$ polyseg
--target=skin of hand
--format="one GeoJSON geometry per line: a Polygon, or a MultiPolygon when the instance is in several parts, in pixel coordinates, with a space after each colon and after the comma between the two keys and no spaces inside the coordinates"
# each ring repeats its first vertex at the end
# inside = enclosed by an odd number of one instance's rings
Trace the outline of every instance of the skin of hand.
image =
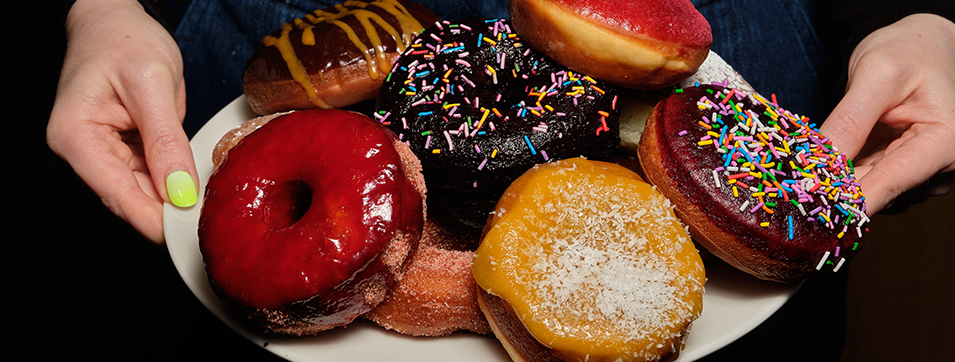
{"type": "Polygon", "coordinates": [[[849,63],[847,89],[844,97],[821,127],[821,132],[829,137],[839,150],[854,160],[856,172],[866,196],[867,214],[873,215],[897,202],[901,204],[908,200],[921,201],[928,197],[949,193],[955,181],[955,74],[955,24],[939,15],[915,14],[869,34],[854,50],[849,63]]]}
{"type": "Polygon", "coordinates": [[[185,111],[185,89],[182,73],[182,58],[177,45],[169,33],[134,0],[79,0],[70,10],[67,20],[68,45],[54,105],[47,128],[47,143],[54,152],[68,162],[77,174],[101,199],[108,208],[153,242],[163,243],[162,214],[163,203],[167,201],[186,208],[196,203],[197,175],[189,142],[182,128],[185,111]]]}

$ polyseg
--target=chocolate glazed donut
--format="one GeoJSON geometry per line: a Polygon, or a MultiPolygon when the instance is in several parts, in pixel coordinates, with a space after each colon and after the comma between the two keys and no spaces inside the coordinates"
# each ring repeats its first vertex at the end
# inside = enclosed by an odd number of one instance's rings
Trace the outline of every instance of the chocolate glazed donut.
{"type": "Polygon", "coordinates": [[[296,109],[321,108],[340,108],[375,97],[395,58],[427,24],[437,21],[438,17],[422,5],[402,0],[379,0],[374,2],[349,1],[331,8],[322,9],[283,25],[281,29],[263,39],[263,44],[250,59],[243,74],[244,92],[253,110],[262,115],[296,109]]]}
{"type": "Polygon", "coordinates": [[[619,144],[619,110],[616,105],[618,91],[616,87],[568,69],[526,45],[505,20],[470,19],[458,23],[440,22],[425,30],[397,60],[377,99],[377,117],[405,141],[421,160],[430,199],[435,201],[459,220],[476,228],[483,227],[497,200],[511,182],[536,164],[580,156],[592,159],[609,159],[619,144]]]}

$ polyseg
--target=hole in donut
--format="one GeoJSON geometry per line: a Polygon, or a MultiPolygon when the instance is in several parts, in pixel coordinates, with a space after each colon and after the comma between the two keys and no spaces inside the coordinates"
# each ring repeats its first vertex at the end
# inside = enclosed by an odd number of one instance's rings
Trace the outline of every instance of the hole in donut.
{"type": "Polygon", "coordinates": [[[284,229],[294,224],[301,219],[310,207],[312,198],[312,191],[310,187],[302,181],[294,180],[278,184],[272,192],[272,196],[265,201],[264,213],[264,220],[266,224],[276,229],[284,229]]]}

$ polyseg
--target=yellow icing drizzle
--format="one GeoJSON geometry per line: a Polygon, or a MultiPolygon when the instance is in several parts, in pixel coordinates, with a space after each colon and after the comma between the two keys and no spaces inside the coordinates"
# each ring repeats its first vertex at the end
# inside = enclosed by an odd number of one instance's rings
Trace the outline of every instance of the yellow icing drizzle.
{"type": "Polygon", "coordinates": [[[307,96],[317,107],[324,108],[330,108],[318,95],[316,89],[311,82],[304,65],[294,52],[289,37],[289,32],[293,29],[290,24],[286,23],[282,25],[282,32],[279,38],[268,36],[262,40],[265,46],[275,46],[279,51],[285,61],[294,80],[301,85],[307,96]]]}
{"type": "Polygon", "coordinates": [[[295,28],[303,30],[302,45],[313,46],[316,40],[313,30],[315,24],[323,22],[335,25],[342,29],[358,50],[362,52],[368,66],[369,76],[373,79],[378,79],[382,73],[388,74],[391,65],[385,57],[385,49],[376,29],[376,25],[390,35],[396,43],[398,52],[402,52],[411,41],[423,28],[422,26],[398,0],[380,0],[369,3],[360,1],[349,1],[335,6],[335,12],[319,10],[288,23],[282,24],[282,31],[280,37],[266,36],[263,40],[264,46],[276,46],[286,63],[293,79],[300,84],[311,102],[321,108],[330,108],[318,95],[317,89],[310,80],[304,65],[295,53],[288,34],[295,28]],[[354,16],[360,23],[370,42],[370,47],[360,40],[354,29],[347,23],[337,20],[349,15],[354,16]],[[364,8],[370,5],[376,6],[397,18],[400,28],[400,33],[379,15],[364,8]],[[371,49],[375,49],[375,58],[371,54],[371,49]]]}

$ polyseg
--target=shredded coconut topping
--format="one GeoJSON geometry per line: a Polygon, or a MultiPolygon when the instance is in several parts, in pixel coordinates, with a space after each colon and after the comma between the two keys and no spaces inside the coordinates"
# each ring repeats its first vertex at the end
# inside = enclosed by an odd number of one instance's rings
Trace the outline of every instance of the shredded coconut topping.
{"type": "MultiPolygon", "coordinates": [[[[522,259],[530,262],[530,266],[508,265],[502,266],[513,271],[518,283],[528,285],[537,302],[530,306],[530,316],[524,316],[525,321],[535,319],[559,335],[591,340],[597,343],[614,343],[612,340],[645,341],[649,350],[658,345],[680,349],[667,340],[682,335],[684,326],[698,317],[699,309],[686,301],[688,295],[702,293],[703,280],[683,275],[680,269],[702,270],[702,264],[682,266],[686,261],[676,256],[686,247],[693,247],[672,211],[672,205],[661,195],[654,192],[647,196],[639,195],[633,183],[609,182],[589,173],[575,173],[574,177],[562,178],[562,183],[549,183],[547,191],[539,189],[527,195],[541,212],[527,214],[521,224],[533,226],[526,229],[511,226],[503,237],[508,242],[524,239],[539,240],[535,247],[522,249],[525,254],[523,258],[508,258],[499,264],[517,264],[522,259]],[[678,234],[672,231],[674,227],[680,228],[678,234]],[[678,240],[672,240],[675,233],[678,240]]],[[[654,351],[633,351],[639,354],[650,353],[654,351]]],[[[558,168],[557,175],[569,171],[558,168]]]]}

